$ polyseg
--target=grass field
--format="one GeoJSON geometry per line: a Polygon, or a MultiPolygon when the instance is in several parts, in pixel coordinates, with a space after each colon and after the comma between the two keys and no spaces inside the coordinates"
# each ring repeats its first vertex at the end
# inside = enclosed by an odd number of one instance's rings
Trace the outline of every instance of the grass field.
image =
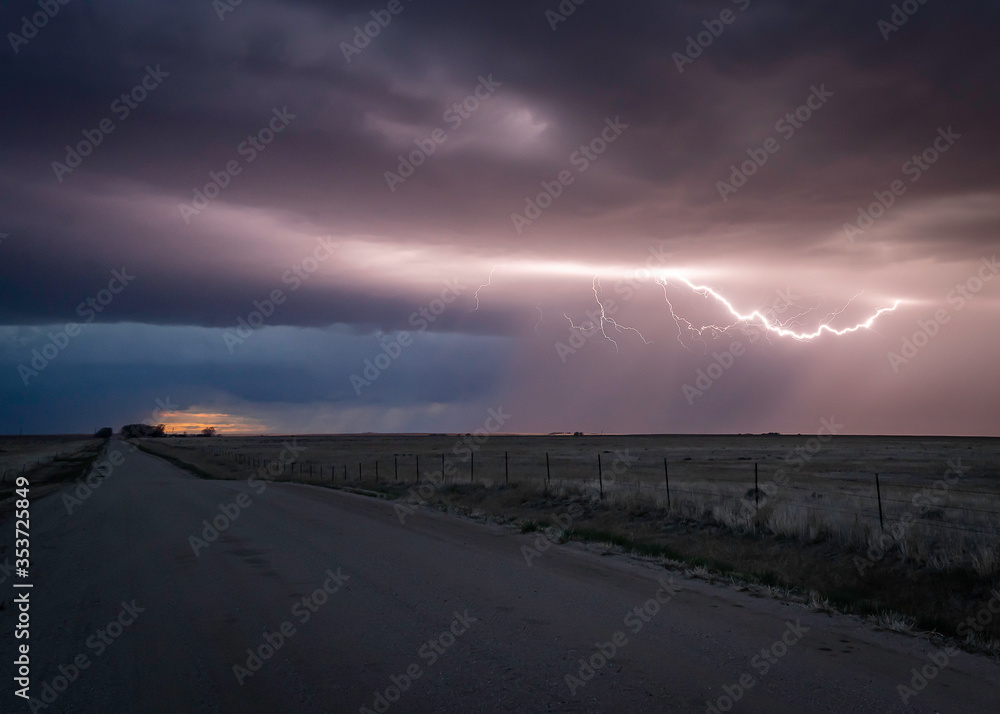
{"type": "MultiPolygon", "coordinates": [[[[738,573],[771,588],[799,590],[815,601],[869,615],[891,610],[912,618],[888,619],[900,628],[911,624],[952,634],[1000,585],[1000,477],[1000,439],[765,435],[753,436],[543,436],[479,435],[480,444],[470,435],[356,435],[340,436],[173,438],[143,441],[142,445],[214,478],[245,478],[256,471],[261,477],[365,490],[398,500],[400,504],[422,503],[474,515],[517,522],[527,529],[544,528],[563,513],[556,539],[591,540],[704,566],[724,574],[738,573]],[[573,504],[584,510],[567,525],[565,515],[573,504]]],[[[1000,637],[999,620],[967,639],[993,650],[1000,637]]]]}
{"type": "Polygon", "coordinates": [[[34,495],[39,495],[61,483],[81,476],[98,455],[106,441],[81,435],[59,436],[0,436],[0,502],[13,494],[16,477],[23,475],[28,478],[34,495]]]}
{"type": "Polygon", "coordinates": [[[43,461],[49,461],[61,454],[69,454],[79,450],[94,442],[93,437],[81,435],[62,435],[58,436],[0,436],[0,474],[9,471],[21,471],[34,466],[43,461]]]}

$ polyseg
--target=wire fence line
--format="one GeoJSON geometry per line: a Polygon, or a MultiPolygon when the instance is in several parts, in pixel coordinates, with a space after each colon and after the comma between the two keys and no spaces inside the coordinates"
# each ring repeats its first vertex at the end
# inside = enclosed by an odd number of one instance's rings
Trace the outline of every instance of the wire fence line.
{"type": "Polygon", "coordinates": [[[48,465],[59,459],[64,457],[64,453],[58,453],[49,457],[36,458],[33,463],[30,459],[22,463],[20,469],[4,469],[0,480],[0,484],[5,483],[9,473],[15,477],[19,475],[25,475],[29,470],[33,470],[43,465],[48,465]]]}
{"type": "MultiPolygon", "coordinates": [[[[865,491],[859,490],[865,485],[857,480],[858,491],[823,488],[821,484],[782,483],[777,489],[809,492],[814,498],[862,499],[870,505],[871,511],[847,507],[845,503],[822,504],[790,498],[784,492],[779,500],[767,492],[770,481],[761,487],[758,462],[746,461],[747,475],[745,482],[730,475],[714,478],[710,472],[671,481],[670,464],[664,459],[661,479],[657,482],[638,478],[640,469],[633,465],[619,472],[602,466],[601,453],[593,456],[593,475],[587,475],[587,459],[580,457],[551,459],[549,453],[528,455],[505,452],[486,452],[494,457],[491,469],[484,468],[484,453],[479,458],[479,480],[483,483],[485,473],[490,482],[561,484],[597,485],[601,500],[605,497],[605,484],[615,489],[632,488],[638,493],[663,494],[670,505],[672,495],[692,495],[721,500],[730,499],[752,501],[757,511],[771,503],[795,506],[814,511],[877,518],[883,531],[885,522],[907,524],[1000,537],[1000,511],[973,506],[938,503],[923,507],[911,501],[883,494],[905,492],[939,497],[954,494],[970,495],[992,499],[1000,508],[1000,493],[948,487],[939,493],[930,485],[892,483],[879,485],[876,473],[865,491]],[[997,528],[985,530],[965,524],[942,521],[949,510],[996,518],[997,528]],[[904,519],[894,513],[883,513],[883,504],[902,505],[914,510],[940,512],[939,517],[929,518],[925,514],[904,519]],[[567,466],[573,473],[568,477],[558,477],[567,466]],[[717,488],[713,491],[696,488],[710,484],[717,488]]],[[[397,483],[418,485],[429,479],[421,474],[444,472],[447,460],[455,467],[456,455],[443,453],[398,453],[374,458],[356,454],[342,463],[316,463],[311,461],[281,462],[260,458],[240,451],[211,447],[212,454],[255,467],[270,468],[272,473],[308,475],[321,481],[397,483]],[[390,466],[380,470],[379,463],[390,466]]],[[[475,483],[477,462],[474,455],[463,460],[463,472],[448,478],[451,483],[475,483]]],[[[649,460],[645,458],[642,472],[649,474],[649,460]]],[[[689,470],[692,462],[686,458],[682,463],[689,470]]]]}

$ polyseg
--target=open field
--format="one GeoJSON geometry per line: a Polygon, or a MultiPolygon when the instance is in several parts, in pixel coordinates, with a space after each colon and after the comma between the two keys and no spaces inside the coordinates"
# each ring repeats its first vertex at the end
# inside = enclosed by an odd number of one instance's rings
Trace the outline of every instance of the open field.
{"type": "Polygon", "coordinates": [[[50,461],[57,456],[71,454],[99,441],[88,435],[58,435],[56,436],[0,436],[0,474],[10,471],[21,472],[42,462],[50,461]]]}
{"type": "Polygon", "coordinates": [[[527,530],[561,524],[542,540],[594,540],[707,566],[723,574],[738,573],[775,590],[799,590],[816,601],[871,615],[891,609],[905,617],[882,619],[904,629],[912,625],[967,636],[968,641],[995,651],[1000,629],[995,621],[979,634],[957,630],[966,617],[1000,585],[1000,477],[1000,440],[971,438],[747,436],[480,436],[481,445],[467,435],[231,437],[143,440],[142,446],[213,478],[240,479],[256,473],[259,478],[346,487],[397,499],[403,514],[413,503],[519,523],[527,530]],[[574,504],[584,509],[567,524],[565,514],[574,504]],[[598,453],[604,474],[598,480],[598,453]]]}
{"type": "MultiPolygon", "coordinates": [[[[742,693],[738,711],[787,713],[846,711],[916,713],[993,711],[1000,682],[1000,661],[960,651],[944,637],[915,638],[868,626],[861,618],[830,613],[807,593],[769,595],[768,585],[713,575],[690,563],[624,555],[606,541],[553,544],[538,526],[552,513],[573,518],[570,531],[608,518],[625,525],[627,513],[579,495],[560,496],[526,484],[504,488],[448,484],[437,490],[441,497],[520,515],[514,522],[460,517],[417,506],[404,522],[397,516],[406,501],[370,498],[328,487],[255,481],[200,478],[112,438],[106,452],[124,455],[110,477],[70,514],[58,494],[32,500],[31,709],[64,712],[404,712],[682,712],[737,711],[722,695],[752,670],[758,685],[742,693]],[[929,672],[912,694],[899,692],[921,670],[929,672]],[[768,656],[767,678],[753,662],[768,656]]],[[[694,547],[725,543],[742,567],[756,548],[759,558],[781,552],[777,542],[728,536],[725,529],[700,526],[676,531],[694,547]]],[[[14,563],[15,522],[0,513],[0,579],[14,563]]],[[[14,643],[15,617],[0,618],[0,642],[14,643]]],[[[803,572],[811,550],[789,542],[803,572]]],[[[678,520],[655,517],[660,526],[685,528],[678,520]]]]}
{"type": "Polygon", "coordinates": [[[62,483],[84,475],[104,447],[105,440],[79,435],[11,437],[0,437],[0,502],[9,497],[14,493],[17,476],[26,476],[31,484],[33,493],[37,495],[48,491],[62,483]]]}

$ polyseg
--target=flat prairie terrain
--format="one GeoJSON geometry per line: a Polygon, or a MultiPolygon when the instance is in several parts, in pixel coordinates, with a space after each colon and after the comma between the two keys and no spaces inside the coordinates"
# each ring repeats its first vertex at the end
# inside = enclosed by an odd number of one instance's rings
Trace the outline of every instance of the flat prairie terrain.
{"type": "Polygon", "coordinates": [[[0,436],[0,474],[10,471],[19,471],[45,461],[51,461],[55,456],[71,454],[96,441],[93,437],[84,435],[58,435],[54,436],[0,436]]]}
{"type": "Polygon", "coordinates": [[[346,489],[395,500],[401,521],[415,507],[425,506],[500,523],[513,523],[539,535],[539,550],[566,540],[591,541],[638,554],[682,562],[718,577],[736,577],[767,592],[871,617],[876,624],[900,630],[921,629],[962,636],[971,647],[1000,653],[1000,617],[973,631],[962,626],[1000,585],[1000,439],[831,436],[815,435],[678,436],[610,435],[324,435],[145,439],[139,445],[207,478],[289,481],[346,489]]]}
{"type": "MultiPolygon", "coordinates": [[[[31,703],[21,708],[49,712],[307,712],[703,712],[736,711],[788,714],[843,712],[985,712],[995,710],[1000,671],[996,658],[960,651],[952,638],[912,638],[827,609],[824,604],[668,558],[628,555],[606,541],[576,537],[600,520],[640,537],[638,513],[568,486],[450,484],[419,490],[430,507],[413,502],[412,482],[402,488],[366,481],[367,498],[337,486],[261,480],[260,470],[191,444],[181,451],[164,438],[144,447],[181,452],[204,465],[182,469],[112,438],[102,460],[117,452],[123,458],[101,485],[68,510],[63,498],[77,486],[31,501],[31,703]],[[229,479],[195,477],[190,470],[222,467],[233,466],[229,479]],[[549,518],[562,519],[558,531],[540,526],[549,518]]],[[[646,511],[658,534],[700,550],[721,543],[741,569],[780,552],[776,543],[685,520],[670,511],[646,511]]],[[[0,513],[0,576],[14,564],[14,520],[0,513]]],[[[799,542],[787,541],[786,561],[807,578],[806,563],[830,564],[799,542]]],[[[0,657],[13,662],[15,617],[0,618],[0,657]]]]}

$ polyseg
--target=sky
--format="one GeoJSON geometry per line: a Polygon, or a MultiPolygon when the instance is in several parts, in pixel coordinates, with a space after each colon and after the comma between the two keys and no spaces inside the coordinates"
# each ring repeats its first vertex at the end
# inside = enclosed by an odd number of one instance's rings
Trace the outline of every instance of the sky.
{"type": "Polygon", "coordinates": [[[723,0],[658,3],[378,0],[355,2],[47,0],[2,4],[0,76],[5,107],[0,123],[0,433],[77,433],[134,422],[165,423],[172,432],[216,425],[223,433],[506,432],[815,433],[831,422],[849,434],[1000,435],[998,402],[1000,154],[1000,8],[994,3],[723,0]]]}

